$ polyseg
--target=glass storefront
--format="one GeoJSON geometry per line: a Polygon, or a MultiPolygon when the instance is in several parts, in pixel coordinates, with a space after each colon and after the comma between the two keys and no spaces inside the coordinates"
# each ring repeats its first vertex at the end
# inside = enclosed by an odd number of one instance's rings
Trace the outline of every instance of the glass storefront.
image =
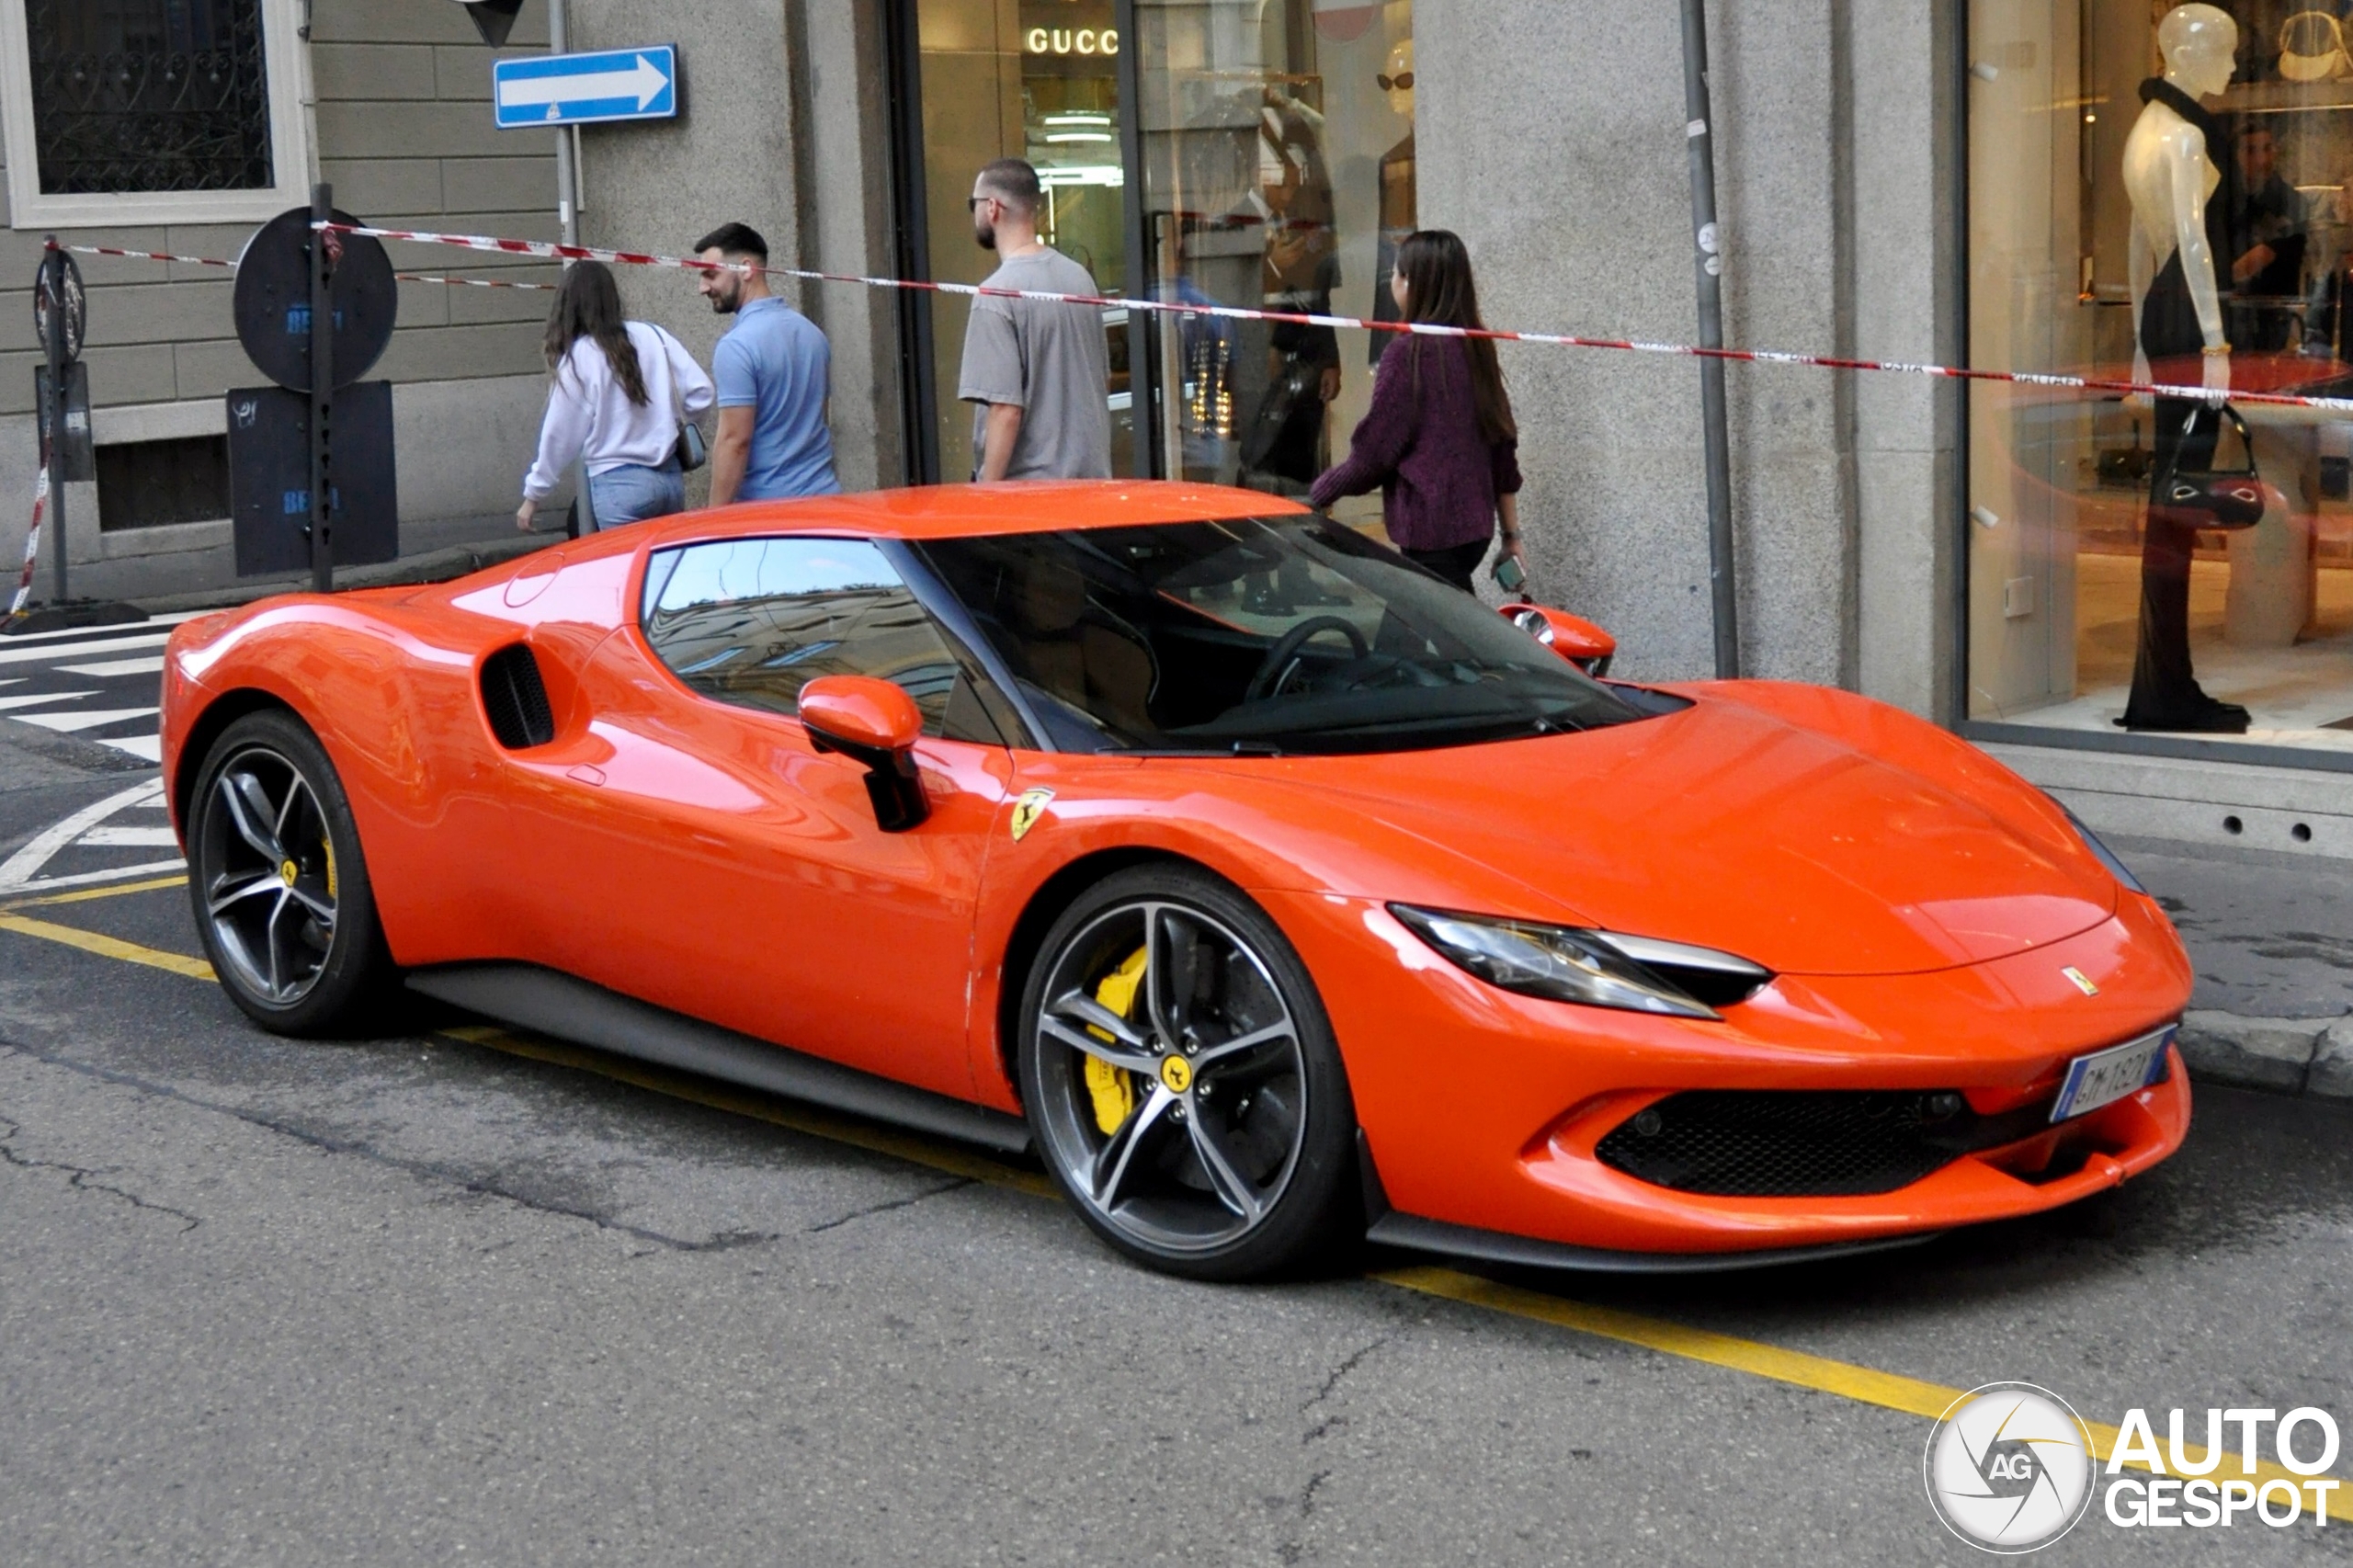
{"type": "MultiPolygon", "coordinates": [[[[2353,255],[2353,24],[2336,0],[2228,0],[2214,7],[2142,0],[1973,0],[1969,49],[1970,356],[1975,366],[2157,381],[2250,390],[2353,394],[2353,319],[2341,308],[2353,255]]],[[[2081,733],[2134,733],[2353,752],[2353,421],[2301,411],[2234,406],[2247,431],[2206,403],[1979,385],[1970,398],[1968,717],[2081,733]]]]}
{"type": "MultiPolygon", "coordinates": [[[[1386,286],[1394,244],[1415,226],[1414,48],[1410,1],[1377,6],[1303,0],[1205,6],[1195,0],[1137,0],[1148,285],[1158,298],[1389,319],[1395,314],[1386,286]]],[[[1320,329],[1192,317],[1169,324],[1154,335],[1158,450],[1169,474],[1302,495],[1369,405],[1374,356],[1390,339],[1320,329]]],[[[1350,505],[1377,521],[1378,498],[1350,505]]]]}
{"type": "MultiPolygon", "coordinates": [[[[1048,188],[1047,241],[1090,267],[1106,293],[1124,293],[1134,275],[1149,298],[1389,317],[1389,255],[1415,222],[1412,0],[913,0],[926,258],[933,279],[977,282],[994,264],[973,243],[964,202],[980,165],[1005,154],[1028,157],[1048,188]],[[1123,156],[1132,113],[1137,167],[1123,156]]],[[[1196,317],[1151,321],[1131,335],[1123,315],[1106,312],[1113,349],[1114,467],[1302,494],[1369,404],[1374,352],[1363,335],[1196,317]]],[[[971,472],[971,412],[955,399],[967,301],[942,295],[931,300],[927,379],[941,479],[971,472]]],[[[1349,503],[1342,513],[1377,521],[1378,498],[1349,503]]]]}
{"type": "MultiPolygon", "coordinates": [[[[981,283],[996,266],[996,256],[976,244],[966,202],[980,167],[1000,157],[1023,157],[1038,168],[1046,199],[1039,227],[1045,242],[1088,267],[1107,296],[1124,293],[1126,265],[1120,56],[1123,45],[1111,0],[919,0],[915,8],[922,118],[922,165],[927,278],[940,281],[981,283]]],[[[961,343],[971,310],[968,296],[931,295],[932,398],[941,478],[961,480],[973,472],[972,408],[957,401],[961,343]]],[[[1129,340],[1124,312],[1106,312],[1111,356],[1115,472],[1133,472],[1133,428],[1128,377],[1129,340]]]]}

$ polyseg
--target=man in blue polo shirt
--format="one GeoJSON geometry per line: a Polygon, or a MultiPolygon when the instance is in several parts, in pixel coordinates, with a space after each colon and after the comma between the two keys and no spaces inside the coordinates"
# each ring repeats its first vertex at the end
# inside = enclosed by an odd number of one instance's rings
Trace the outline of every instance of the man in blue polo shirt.
{"type": "Polygon", "coordinates": [[[731,222],[705,237],[695,245],[699,258],[724,268],[703,273],[699,290],[716,312],[738,318],[712,353],[720,425],[711,453],[711,505],[839,493],[827,420],[831,351],[823,332],[804,316],[770,294],[764,271],[768,254],[763,237],[745,224],[731,222]]]}

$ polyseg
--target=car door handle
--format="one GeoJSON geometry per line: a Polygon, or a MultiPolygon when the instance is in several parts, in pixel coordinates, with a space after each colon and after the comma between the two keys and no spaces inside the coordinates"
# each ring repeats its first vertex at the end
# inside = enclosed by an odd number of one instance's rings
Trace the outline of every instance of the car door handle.
{"type": "Polygon", "coordinates": [[[584,764],[569,768],[566,777],[574,780],[593,787],[602,787],[606,782],[607,776],[601,769],[590,765],[584,764]]]}

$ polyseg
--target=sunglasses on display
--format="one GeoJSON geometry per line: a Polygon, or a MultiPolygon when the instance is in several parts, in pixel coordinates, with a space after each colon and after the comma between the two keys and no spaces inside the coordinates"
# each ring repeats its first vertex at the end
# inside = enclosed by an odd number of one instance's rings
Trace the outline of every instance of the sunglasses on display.
{"type": "Polygon", "coordinates": [[[1405,71],[1393,77],[1384,74],[1376,75],[1377,84],[1384,91],[1414,89],[1415,82],[1415,72],[1405,71]]]}

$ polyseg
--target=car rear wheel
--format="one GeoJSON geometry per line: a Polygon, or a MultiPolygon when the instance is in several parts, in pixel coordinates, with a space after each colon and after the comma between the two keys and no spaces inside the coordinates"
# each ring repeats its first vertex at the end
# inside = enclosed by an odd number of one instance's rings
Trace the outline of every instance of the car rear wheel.
{"type": "Polygon", "coordinates": [[[267,710],[237,720],[212,744],[199,776],[188,810],[189,884],[197,926],[213,969],[234,1003],[263,1028],[290,1035],[335,1035],[370,1024],[393,971],[376,915],[369,876],[346,795],[329,759],[310,731],[290,714],[267,710]]]}
{"type": "Polygon", "coordinates": [[[1147,1265],[1186,1277],[1226,1281],[1294,1271],[1356,1237],[1355,1121],[1346,1074],[1324,1009],[1302,963],[1271,920],[1236,889],[1199,870],[1172,866],[1142,868],[1112,877],[1084,894],[1050,930],[1025,990],[1017,1066],[1032,1131],[1050,1171],[1088,1224],[1119,1249],[1147,1265]]]}

